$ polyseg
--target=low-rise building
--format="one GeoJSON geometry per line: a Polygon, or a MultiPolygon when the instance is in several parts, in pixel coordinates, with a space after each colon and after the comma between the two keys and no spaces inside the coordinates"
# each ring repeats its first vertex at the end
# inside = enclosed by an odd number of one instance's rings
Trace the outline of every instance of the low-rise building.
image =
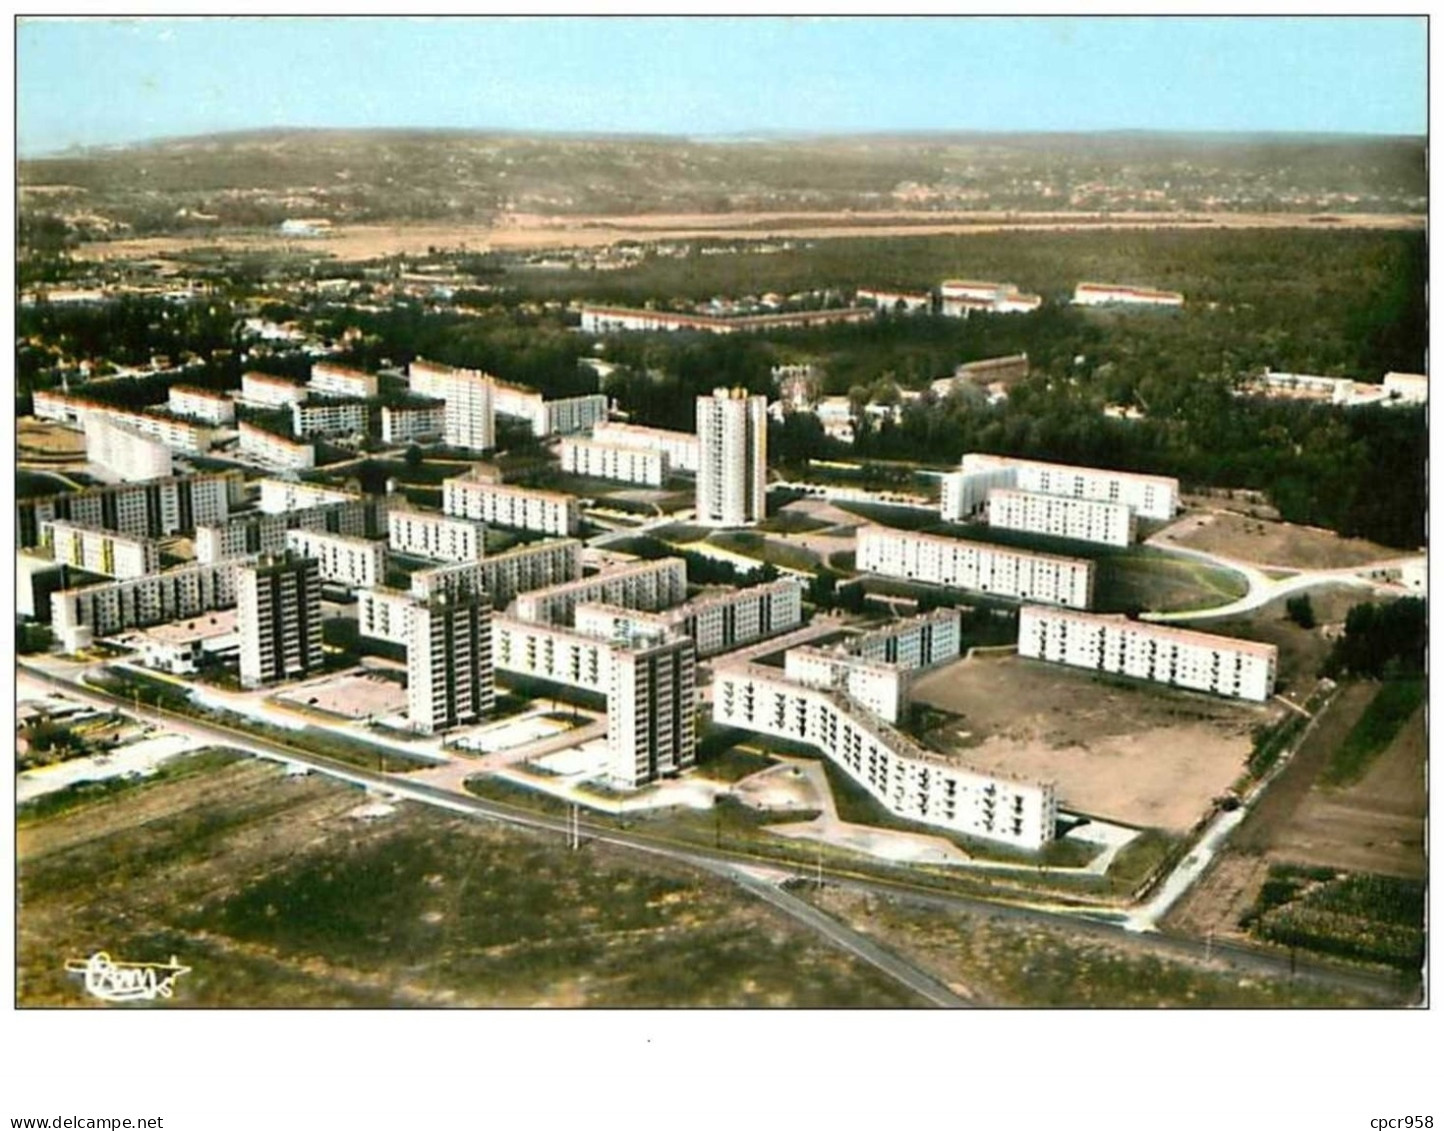
{"type": "Polygon", "coordinates": [[[859,288],[855,294],[856,303],[860,306],[870,306],[882,313],[929,313],[932,308],[932,294],[925,292],[896,291],[872,288],[859,288]]]}
{"type": "Polygon", "coordinates": [[[1131,507],[1123,503],[1064,496],[1046,495],[1004,488],[992,490],[987,499],[987,518],[989,526],[1113,546],[1128,546],[1136,539],[1136,520],[1131,507]]]}
{"type": "Polygon", "coordinates": [[[308,387],[312,392],[341,398],[374,399],[378,394],[379,381],[376,375],[329,362],[318,361],[313,364],[308,387]]]}
{"type": "Polygon", "coordinates": [[[856,563],[859,571],[947,586],[1007,598],[1085,609],[1093,602],[1094,566],[1092,561],[940,536],[869,526],[858,529],[856,563]]]}
{"type": "Polygon", "coordinates": [[[391,549],[398,552],[441,561],[466,562],[479,560],[485,556],[485,525],[468,519],[450,517],[440,514],[406,508],[390,510],[388,517],[388,543],[391,549]]]}
{"type": "Polygon", "coordinates": [[[1397,401],[1408,404],[1425,404],[1428,399],[1428,377],[1423,374],[1389,372],[1384,377],[1383,386],[1389,395],[1397,401]]]}
{"type": "Polygon", "coordinates": [[[312,444],[293,440],[288,437],[269,431],[247,421],[241,421],[238,428],[240,438],[239,451],[242,456],[255,463],[265,467],[292,470],[307,470],[315,467],[315,448],[312,444]]]}
{"type": "Polygon", "coordinates": [[[620,332],[664,332],[689,331],[719,334],[808,327],[822,325],[871,321],[875,316],[873,309],[858,307],[839,309],[803,310],[764,315],[720,316],[585,305],[581,309],[581,329],[583,333],[604,334],[620,332]]]}
{"type": "Polygon", "coordinates": [[[664,609],[684,601],[687,594],[686,563],[681,558],[665,558],[616,568],[587,577],[521,593],[513,601],[509,611],[512,618],[540,623],[571,624],[578,604],[604,604],[646,610],[664,609]]]}
{"type": "Polygon", "coordinates": [[[300,556],[315,559],[321,580],[353,588],[372,587],[383,584],[386,578],[386,545],[382,542],[306,529],[291,529],[285,533],[285,548],[300,556]]]}
{"type": "Polygon", "coordinates": [[[798,685],[776,669],[749,664],[718,664],[713,676],[713,719],[718,725],[737,727],[815,746],[889,811],[903,818],[1028,850],[1042,849],[1055,837],[1057,802],[1054,784],[976,771],[921,747],[836,689],[798,685]]]}
{"type": "Polygon", "coordinates": [[[1177,307],[1184,305],[1184,297],[1181,293],[1145,287],[1082,282],[1077,285],[1072,302],[1078,305],[1153,305],[1177,307]]]}
{"type": "Polygon", "coordinates": [[[591,440],[568,437],[561,441],[559,451],[562,470],[573,474],[659,487],[665,483],[668,473],[667,458],[664,452],[647,448],[618,445],[591,440]]]}
{"type": "Polygon", "coordinates": [[[446,514],[470,519],[498,526],[539,531],[564,536],[575,534],[580,524],[579,502],[576,497],[558,492],[538,490],[489,482],[472,475],[443,480],[443,509],[446,514]]]}
{"type": "Polygon", "coordinates": [[[1003,313],[1026,313],[1037,309],[1043,303],[1040,296],[1023,292],[1014,284],[971,280],[946,280],[939,285],[940,311],[945,317],[964,317],[974,312],[1003,313]]]}
{"type": "Polygon", "coordinates": [[[139,577],[158,572],[161,566],[159,543],[151,538],[119,534],[115,532],[60,520],[45,523],[41,536],[51,544],[56,561],[95,573],[122,579],[139,577]]]}
{"type": "Polygon", "coordinates": [[[1277,668],[1276,646],[1121,617],[1025,606],[1020,613],[1018,655],[1107,673],[1124,675],[1224,696],[1264,702],[1273,694],[1277,668]]]}
{"type": "Polygon", "coordinates": [[[199,387],[181,384],[170,386],[168,390],[167,408],[173,415],[201,420],[214,425],[232,424],[236,418],[235,402],[226,394],[199,387]]]}
{"type": "Polygon", "coordinates": [[[236,609],[214,611],[188,620],[152,626],[135,633],[134,642],[139,647],[141,663],[145,666],[179,676],[193,675],[208,663],[219,663],[239,658],[240,644],[236,609]]]}

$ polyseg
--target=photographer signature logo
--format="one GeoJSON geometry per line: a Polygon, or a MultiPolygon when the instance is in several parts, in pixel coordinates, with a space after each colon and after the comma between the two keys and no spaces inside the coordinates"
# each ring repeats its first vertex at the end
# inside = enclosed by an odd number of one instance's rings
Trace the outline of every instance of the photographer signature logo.
{"type": "Polygon", "coordinates": [[[83,975],[86,992],[102,1000],[113,1002],[147,1001],[173,997],[175,980],[192,968],[180,965],[174,955],[166,964],[113,961],[103,950],[83,960],[68,960],[65,966],[66,972],[83,975]]]}

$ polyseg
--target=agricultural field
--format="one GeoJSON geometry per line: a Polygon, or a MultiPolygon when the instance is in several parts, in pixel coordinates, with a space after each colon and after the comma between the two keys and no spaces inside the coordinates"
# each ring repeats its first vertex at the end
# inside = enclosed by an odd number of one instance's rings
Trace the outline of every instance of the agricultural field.
{"type": "Polygon", "coordinates": [[[1133,825],[1179,832],[1189,829],[1241,775],[1251,749],[1253,728],[1276,721],[1281,707],[1242,703],[1006,655],[974,656],[922,676],[914,685],[913,702],[942,713],[921,739],[932,748],[955,752],[978,768],[1056,781],[1064,807],[1133,825]]]}
{"type": "Polygon", "coordinates": [[[190,968],[169,1007],[302,1006],[905,1006],[916,1002],[882,975],[824,944],[716,878],[595,844],[570,853],[561,841],[401,804],[388,814],[358,790],[316,777],[286,778],[278,767],[244,760],[41,823],[20,832],[18,1001],[22,1006],[77,1006],[87,1002],[63,962],[102,949],[134,960],[173,955],[190,968]]]}

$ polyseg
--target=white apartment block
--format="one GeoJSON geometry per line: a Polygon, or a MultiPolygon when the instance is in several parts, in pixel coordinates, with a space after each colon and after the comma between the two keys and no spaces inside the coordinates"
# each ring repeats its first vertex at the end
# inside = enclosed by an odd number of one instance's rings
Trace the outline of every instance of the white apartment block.
{"type": "Polygon", "coordinates": [[[493,660],[497,670],[542,679],[602,695],[609,694],[612,675],[612,647],[609,641],[561,627],[496,616],[493,620],[493,660]]]}
{"type": "Polygon", "coordinates": [[[639,447],[659,452],[667,458],[668,465],[672,470],[696,473],[700,463],[700,438],[694,434],[616,422],[600,421],[592,428],[592,441],[628,447],[639,447]]]}
{"type": "Polygon", "coordinates": [[[696,407],[697,430],[700,448],[700,461],[697,475],[695,520],[699,523],[732,526],[754,524],[766,516],[767,420],[765,396],[748,394],[744,389],[716,389],[710,397],[698,397],[696,407]]]}
{"type": "Polygon", "coordinates": [[[900,817],[1029,850],[1041,849],[1054,838],[1058,804],[1054,784],[972,771],[919,746],[874,715],[831,690],[805,687],[788,680],[781,672],[758,665],[718,665],[713,678],[713,720],[721,725],[739,727],[815,746],[891,812],[900,817]]]}
{"type": "Polygon", "coordinates": [[[564,471],[573,474],[659,487],[665,483],[668,473],[667,457],[663,452],[640,447],[630,447],[577,438],[567,437],[560,442],[559,453],[561,466],[564,471]]]}
{"type": "Polygon", "coordinates": [[[511,602],[510,615],[516,619],[540,623],[572,624],[577,605],[598,603],[645,610],[658,610],[679,604],[687,598],[686,562],[679,558],[664,558],[620,567],[587,577],[521,593],[511,602]]]}
{"type": "Polygon", "coordinates": [[[540,438],[556,434],[568,434],[585,431],[607,417],[608,399],[602,394],[588,394],[551,400],[544,399],[541,393],[525,387],[494,381],[492,392],[493,412],[528,421],[534,436],[540,438]]]}
{"type": "Polygon", "coordinates": [[[403,646],[409,645],[412,622],[412,610],[424,599],[406,591],[379,586],[356,590],[359,635],[403,646]]]}
{"type": "Polygon", "coordinates": [[[238,563],[232,561],[211,565],[190,566],[133,578],[54,592],[51,596],[52,627],[65,650],[71,652],[88,645],[91,639],[113,635],[126,629],[160,624],[237,605],[236,575],[238,563]]]}
{"type": "Polygon", "coordinates": [[[202,524],[226,520],[232,502],[240,502],[244,493],[243,479],[239,470],[167,478],[138,483],[87,488],[80,491],[16,501],[17,542],[21,549],[39,545],[43,523],[57,519],[136,536],[157,537],[191,530],[202,524]]]}
{"type": "Polygon", "coordinates": [[[367,539],[386,532],[388,497],[372,496],[296,509],[277,514],[257,513],[233,516],[224,522],[196,526],[194,540],[196,560],[203,563],[262,553],[275,553],[285,549],[287,530],[302,529],[367,539]]]}
{"type": "Polygon", "coordinates": [[[440,592],[452,593],[483,592],[489,595],[495,608],[504,608],[520,593],[577,579],[582,576],[581,543],[573,539],[560,539],[518,546],[478,561],[453,564],[414,573],[411,578],[411,593],[424,599],[440,592]]]}
{"type": "Polygon", "coordinates": [[[1156,305],[1176,307],[1184,305],[1184,297],[1181,293],[1142,287],[1082,282],[1078,284],[1072,300],[1074,304],[1087,306],[1116,304],[1127,305],[1156,305]]]}
{"type": "Polygon", "coordinates": [[[1004,485],[1028,492],[1121,503],[1131,507],[1140,519],[1172,520],[1178,509],[1179,486],[1176,478],[1059,464],[977,453],[967,453],[963,458],[961,470],[965,475],[983,471],[1014,470],[1015,481],[1004,485]]]}
{"type": "Polygon", "coordinates": [[[295,441],[283,436],[267,431],[243,420],[239,425],[239,453],[250,461],[267,467],[291,470],[305,470],[315,468],[315,449],[313,444],[295,441]]]}
{"type": "Polygon", "coordinates": [[[129,536],[98,528],[78,525],[63,520],[45,523],[43,538],[46,534],[53,550],[55,561],[119,579],[130,579],[158,572],[161,568],[159,543],[147,537],[129,536]]]}
{"type": "Polygon", "coordinates": [[[408,366],[409,389],[415,395],[438,399],[444,402],[444,442],[450,447],[484,452],[495,447],[493,392],[495,380],[485,373],[433,363],[418,358],[408,366]]]}
{"type": "Polygon", "coordinates": [[[293,432],[299,436],[347,436],[366,433],[368,425],[368,406],[364,401],[326,398],[311,398],[305,402],[291,405],[293,432]]]}
{"type": "Polygon", "coordinates": [[[1396,401],[1407,404],[1426,404],[1428,399],[1428,380],[1427,375],[1396,372],[1389,372],[1384,376],[1383,387],[1396,401]]]}
{"type": "Polygon", "coordinates": [[[480,560],[485,556],[485,525],[471,520],[411,509],[392,509],[388,515],[388,543],[391,550],[434,560],[452,562],[466,562],[480,560]]]}
{"type": "Polygon", "coordinates": [[[961,614],[957,608],[942,608],[859,634],[844,643],[848,651],[865,659],[896,664],[910,671],[953,661],[962,654],[961,614]]]}
{"type": "Polygon", "coordinates": [[[1277,650],[1275,646],[1118,617],[1025,606],[1021,611],[1019,627],[1019,656],[1134,677],[1224,696],[1264,702],[1273,694],[1277,667],[1277,650]]]}
{"type": "Polygon", "coordinates": [[[624,788],[636,788],[685,770],[695,763],[697,741],[696,700],[696,653],[691,639],[639,638],[613,646],[611,653],[611,681],[607,703],[608,778],[624,788]]]}
{"type": "Polygon", "coordinates": [[[854,323],[869,321],[875,317],[875,312],[867,308],[857,308],[792,311],[774,314],[726,317],[621,308],[583,306],[581,313],[581,332],[602,334],[631,331],[697,331],[721,334],[822,325],[841,322],[854,323]]]}
{"type": "Polygon", "coordinates": [[[303,557],[316,559],[320,580],[354,588],[366,588],[384,584],[386,577],[386,545],[382,542],[306,529],[290,529],[285,535],[285,548],[303,557]]]}
{"type": "Polygon", "coordinates": [[[804,686],[835,691],[892,725],[896,725],[904,715],[908,702],[910,679],[908,671],[897,664],[868,659],[849,653],[840,647],[824,648],[802,646],[789,649],[786,654],[784,673],[786,678],[804,686]]]}
{"type": "Polygon", "coordinates": [[[188,385],[175,385],[168,388],[167,410],[172,414],[201,420],[214,425],[232,424],[236,418],[235,404],[231,397],[215,391],[188,385]]]}
{"type": "Polygon", "coordinates": [[[869,526],[858,529],[856,559],[858,571],[964,589],[1002,597],[1086,609],[1092,602],[1095,566],[1091,561],[939,536],[869,526]]]}
{"type": "Polygon", "coordinates": [[[994,490],[1013,487],[1017,479],[1016,469],[1011,466],[998,466],[951,472],[940,476],[941,488],[940,517],[946,521],[957,522],[974,517],[984,510],[988,497],[994,490]]]}
{"type": "Polygon", "coordinates": [[[650,612],[601,603],[578,604],[573,612],[577,631],[609,639],[650,630],[663,630],[673,635],[689,637],[695,642],[699,659],[713,656],[801,626],[803,585],[798,579],[789,577],[755,586],[709,593],[668,609],[650,612]]]}
{"type": "Polygon", "coordinates": [[[259,509],[262,513],[275,514],[334,503],[353,502],[364,498],[360,494],[345,489],[287,479],[263,478],[258,481],[260,490],[259,509]]]}
{"type": "Polygon", "coordinates": [[[1136,539],[1136,520],[1132,508],[1126,504],[1091,499],[1039,494],[1009,489],[994,489],[987,499],[987,519],[989,526],[1115,546],[1128,546],[1136,539]]]}
{"type": "Polygon", "coordinates": [[[173,451],[189,454],[205,454],[213,444],[212,430],[207,424],[170,416],[155,410],[132,411],[120,409],[55,390],[42,390],[35,393],[33,399],[33,414],[36,419],[50,420],[84,430],[88,418],[97,415],[131,428],[145,436],[159,441],[173,451]]]}
{"type": "Polygon", "coordinates": [[[577,531],[580,521],[579,499],[571,495],[487,482],[471,475],[443,480],[443,511],[449,515],[466,518],[498,526],[540,531],[561,536],[571,535],[577,531]]]}
{"type": "Polygon", "coordinates": [[[241,400],[260,407],[281,407],[307,401],[309,393],[305,386],[284,377],[256,372],[247,372],[242,375],[241,400]]]}
{"type": "Polygon", "coordinates": [[[240,679],[243,687],[251,688],[320,670],[323,660],[321,616],[321,581],[316,560],[286,554],[264,556],[256,561],[235,566],[236,583],[237,627],[240,638],[240,679]]]}
{"type": "Polygon", "coordinates": [[[379,380],[376,375],[327,362],[315,362],[312,367],[308,388],[314,393],[344,398],[373,399],[378,396],[379,380]]]}
{"type": "Polygon", "coordinates": [[[483,597],[472,595],[456,597],[440,594],[432,599],[414,602],[407,645],[408,715],[412,728],[426,735],[482,719],[493,710],[495,698],[492,653],[491,603],[483,597]]]}
{"type": "Polygon", "coordinates": [[[87,461],[105,469],[124,482],[136,482],[169,477],[174,470],[171,450],[159,440],[144,435],[136,429],[99,413],[91,413],[86,416],[84,425],[87,461]]]}
{"type": "Polygon", "coordinates": [[[381,434],[383,442],[393,444],[413,441],[438,439],[444,435],[446,423],[446,405],[444,399],[418,398],[403,404],[381,406],[381,434]]]}
{"type": "Polygon", "coordinates": [[[940,312],[947,317],[964,317],[976,310],[994,313],[1025,313],[1036,309],[1043,303],[1040,296],[1021,292],[1015,284],[986,281],[948,280],[940,284],[940,312]]]}

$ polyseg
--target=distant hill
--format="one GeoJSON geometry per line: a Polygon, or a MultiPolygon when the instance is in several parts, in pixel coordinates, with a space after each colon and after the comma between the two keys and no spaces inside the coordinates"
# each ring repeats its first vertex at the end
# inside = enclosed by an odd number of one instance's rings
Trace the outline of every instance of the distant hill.
{"type": "Polygon", "coordinates": [[[485,222],[505,212],[564,215],[678,212],[889,210],[1156,210],[1424,212],[1427,195],[1424,139],[1314,136],[1171,135],[1123,132],[1100,134],[941,134],[691,139],[638,136],[531,135],[456,131],[273,130],[165,140],[133,147],[82,151],[18,163],[22,233],[63,224],[73,236],[175,232],[204,227],[272,227],[287,218],[315,217],[340,222],[427,221],[485,222]]]}

